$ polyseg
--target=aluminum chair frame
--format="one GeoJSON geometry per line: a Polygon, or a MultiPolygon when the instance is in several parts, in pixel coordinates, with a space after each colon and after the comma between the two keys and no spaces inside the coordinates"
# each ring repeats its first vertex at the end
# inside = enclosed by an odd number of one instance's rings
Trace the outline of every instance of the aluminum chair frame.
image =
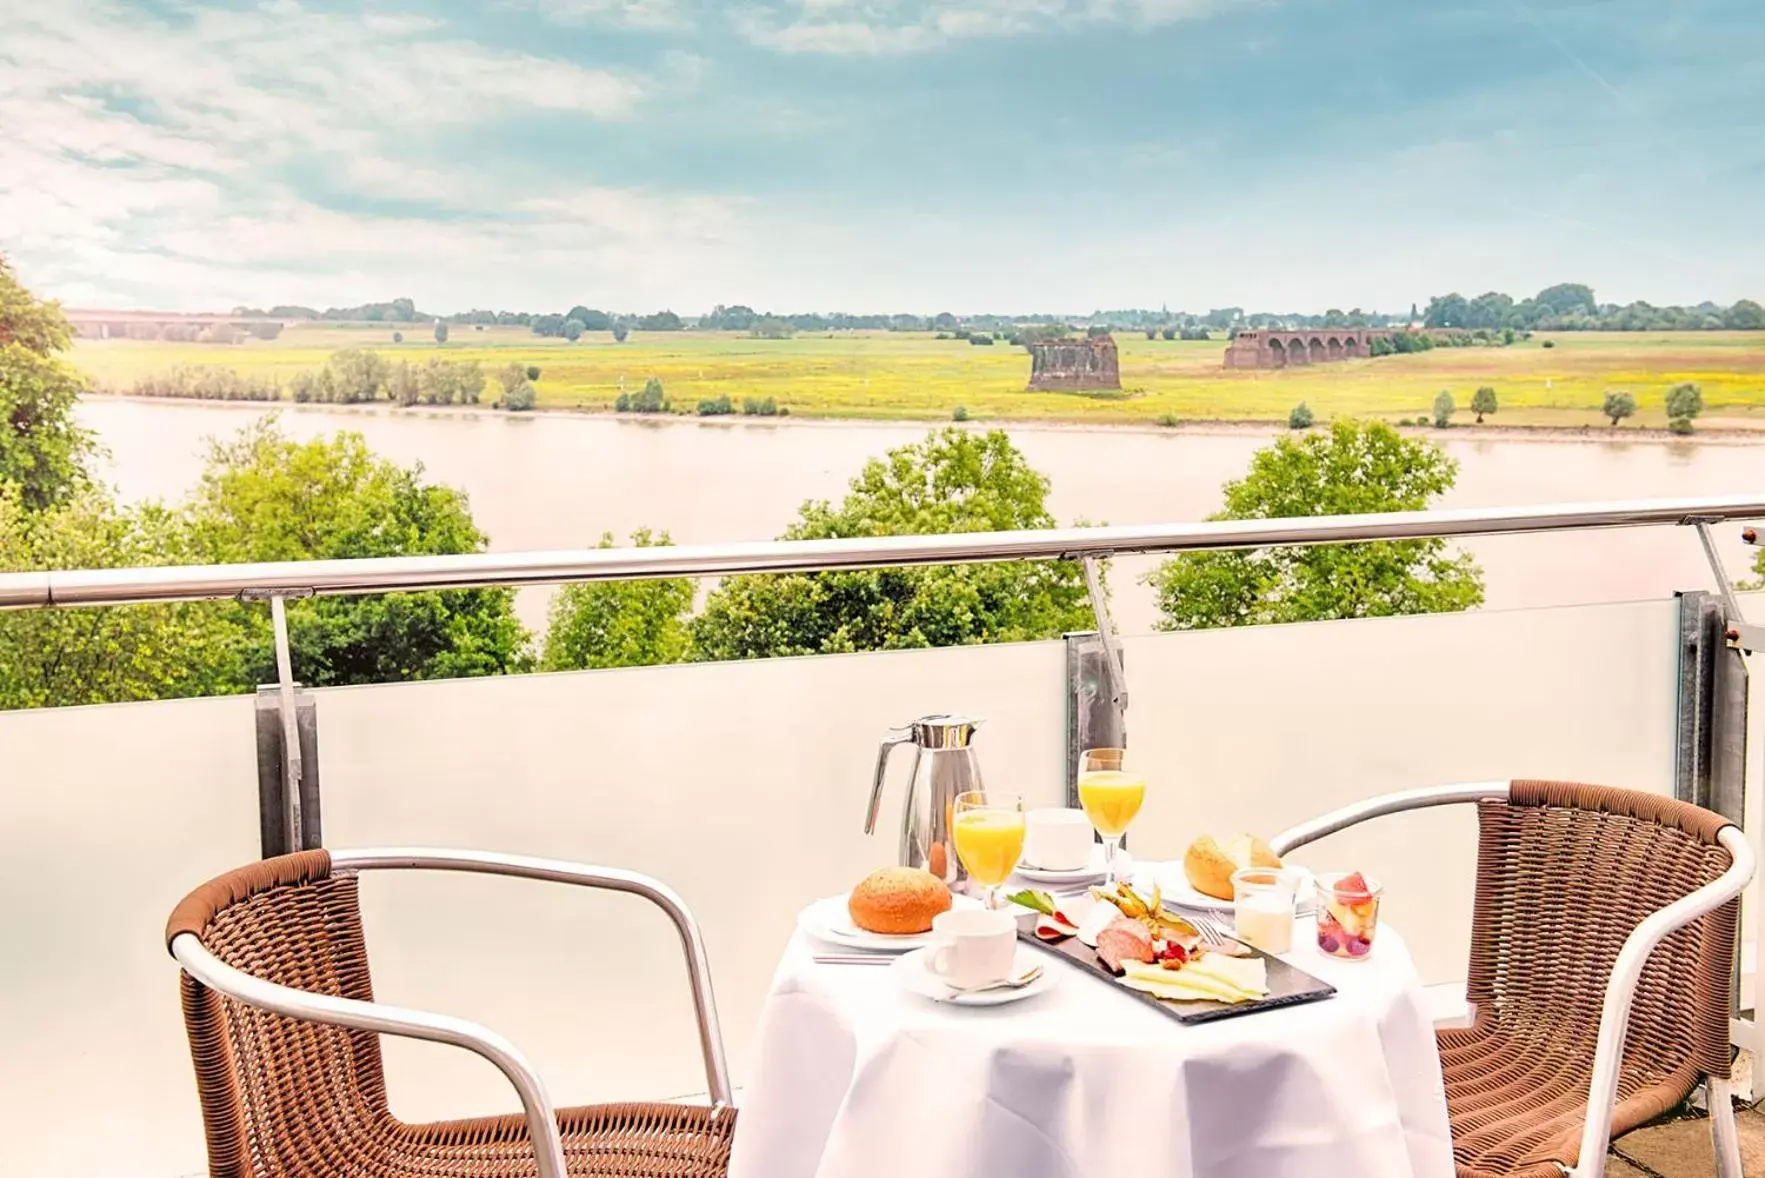
{"type": "MultiPolygon", "coordinates": [[[[203,985],[238,1002],[296,1019],[449,1044],[469,1050],[494,1064],[517,1091],[535,1150],[539,1178],[568,1178],[555,1106],[542,1079],[524,1054],[509,1040],[487,1027],[460,1018],[380,1003],[316,994],[264,981],[221,961],[191,932],[177,935],[169,948],[181,967],[203,985]]],[[[697,922],[679,896],[660,881],[639,873],[556,860],[479,851],[417,848],[385,848],[330,852],[333,875],[393,869],[458,871],[542,880],[638,895],[664,910],[676,927],[686,957],[708,1090],[714,1109],[733,1108],[733,1097],[704,944],[697,922]]]]}
{"type": "MultiPolygon", "coordinates": [[[[1646,917],[1624,941],[1605,989],[1578,1163],[1568,1178],[1604,1178],[1613,1110],[1630,1011],[1641,975],[1651,953],[1667,936],[1739,896],[1755,874],[1755,854],[1740,829],[1731,823],[1720,830],[1717,838],[1732,860],[1723,875],[1646,917]]],[[[1376,796],[1338,809],[1284,831],[1270,841],[1275,854],[1283,856],[1314,841],[1377,817],[1438,806],[1508,800],[1509,782],[1481,782],[1428,787],[1376,796]]],[[[1705,1077],[1718,1178],[1742,1178],[1738,1132],[1728,1078],[1705,1077]]]]}

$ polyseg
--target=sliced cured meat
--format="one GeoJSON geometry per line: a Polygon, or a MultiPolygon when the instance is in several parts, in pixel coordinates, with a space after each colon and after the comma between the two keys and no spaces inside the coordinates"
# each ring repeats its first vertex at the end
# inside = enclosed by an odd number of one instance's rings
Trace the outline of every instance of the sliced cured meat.
{"type": "Polygon", "coordinates": [[[1148,963],[1154,961],[1155,953],[1152,934],[1141,922],[1118,917],[1099,933],[1096,946],[1099,958],[1113,973],[1121,974],[1124,961],[1148,963]]]}

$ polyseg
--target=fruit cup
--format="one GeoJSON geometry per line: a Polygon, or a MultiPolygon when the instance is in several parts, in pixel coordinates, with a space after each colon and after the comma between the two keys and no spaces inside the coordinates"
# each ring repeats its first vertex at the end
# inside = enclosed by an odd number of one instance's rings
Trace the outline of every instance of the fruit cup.
{"type": "Polygon", "coordinates": [[[1316,877],[1317,900],[1317,938],[1320,952],[1345,960],[1365,960],[1370,954],[1378,923],[1378,913],[1382,887],[1377,880],[1364,877],[1360,872],[1322,874],[1316,877]]]}

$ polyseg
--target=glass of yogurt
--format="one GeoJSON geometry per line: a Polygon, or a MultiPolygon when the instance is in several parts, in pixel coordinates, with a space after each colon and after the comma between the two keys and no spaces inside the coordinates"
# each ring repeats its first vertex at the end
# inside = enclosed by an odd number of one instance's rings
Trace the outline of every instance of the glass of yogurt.
{"type": "Polygon", "coordinates": [[[1291,951],[1297,890],[1301,873],[1289,869],[1250,867],[1241,869],[1233,874],[1235,934],[1240,941],[1270,954],[1283,954],[1291,951]]]}

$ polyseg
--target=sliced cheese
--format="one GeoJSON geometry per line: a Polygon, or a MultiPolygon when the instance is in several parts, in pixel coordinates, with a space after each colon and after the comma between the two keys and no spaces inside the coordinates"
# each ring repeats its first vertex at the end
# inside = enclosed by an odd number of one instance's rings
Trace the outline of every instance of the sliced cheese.
{"type": "Polygon", "coordinates": [[[1132,962],[1123,963],[1126,986],[1159,996],[1182,1000],[1211,1000],[1235,1004],[1267,996],[1266,973],[1261,959],[1220,959],[1210,955],[1176,970],[1165,969],[1161,965],[1132,962]],[[1225,969],[1213,968],[1223,964],[1225,969]]]}
{"type": "Polygon", "coordinates": [[[1181,1001],[1231,1001],[1206,990],[1193,988],[1178,981],[1176,972],[1165,971],[1171,980],[1163,981],[1128,976],[1121,979],[1121,984],[1128,988],[1149,994],[1162,999],[1181,1001]]]}
{"type": "Polygon", "coordinates": [[[1267,995],[1267,975],[1265,962],[1259,958],[1232,958],[1217,954],[1208,954],[1186,965],[1183,972],[1209,978],[1235,989],[1260,997],[1267,995]]]}

